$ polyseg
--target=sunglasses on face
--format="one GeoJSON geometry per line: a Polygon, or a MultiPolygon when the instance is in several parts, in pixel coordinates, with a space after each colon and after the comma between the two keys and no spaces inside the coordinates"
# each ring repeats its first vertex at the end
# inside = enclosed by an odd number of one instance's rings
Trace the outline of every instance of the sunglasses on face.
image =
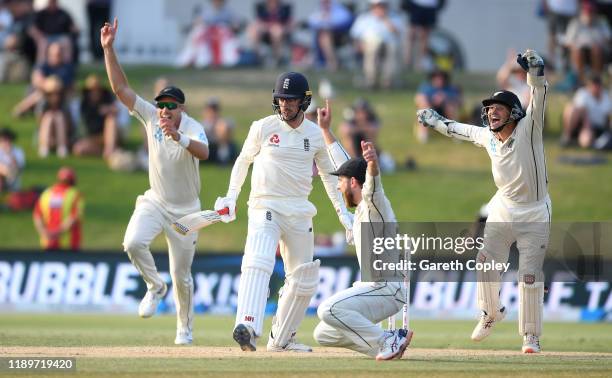
{"type": "Polygon", "coordinates": [[[157,102],[156,104],[157,108],[162,109],[166,108],[169,110],[174,110],[178,108],[178,104],[173,102],[157,102]]]}

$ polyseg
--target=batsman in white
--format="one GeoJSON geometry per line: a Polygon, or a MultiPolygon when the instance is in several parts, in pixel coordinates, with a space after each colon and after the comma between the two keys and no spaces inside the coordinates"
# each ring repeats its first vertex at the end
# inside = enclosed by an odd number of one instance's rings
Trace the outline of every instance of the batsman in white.
{"type": "Polygon", "coordinates": [[[149,179],[151,188],[137,198],[136,206],[128,225],[123,243],[126,252],[146,283],[148,290],[139,307],[139,316],[146,318],[151,317],[167,291],[167,285],[157,271],[154,260],[149,248],[151,242],[160,232],[164,231],[169,250],[169,264],[177,315],[177,327],[176,344],[192,344],[193,300],[193,282],[191,274],[191,266],[195,250],[197,233],[186,236],[179,235],[171,226],[173,220],[200,210],[199,194],[200,190],[199,161],[208,158],[208,143],[203,127],[184,112],[185,96],[180,89],[172,86],[162,89],[155,98],[155,106],[139,97],[130,87],[112,46],[119,26],[116,18],[112,26],[108,22],[101,28],[101,41],[104,52],[106,69],[112,89],[119,99],[145,127],[149,149],[149,179]]]}
{"type": "MultiPolygon", "coordinates": [[[[320,345],[347,348],[375,357],[379,360],[389,360],[401,357],[410,342],[413,331],[404,329],[385,332],[378,323],[398,313],[407,300],[406,286],[401,282],[391,282],[381,280],[377,282],[358,282],[352,287],[338,293],[324,301],[318,308],[318,315],[321,321],[314,330],[314,338],[320,345]]],[[[328,101],[325,108],[318,109],[318,124],[322,131],[330,157],[337,169],[333,174],[339,176],[338,188],[342,193],[347,207],[355,209],[353,233],[358,260],[361,268],[362,239],[361,234],[364,223],[376,222],[394,225],[387,228],[390,237],[397,235],[396,218],[383,189],[376,151],[372,143],[361,141],[363,157],[349,159],[348,155],[330,130],[331,112],[328,101]]]]}
{"type": "Polygon", "coordinates": [[[312,188],[313,160],[317,166],[326,191],[342,223],[347,230],[352,230],[352,218],[341,199],[340,193],[336,189],[338,179],[330,174],[334,168],[327,154],[322,135],[317,125],[303,116],[311,101],[311,92],[306,78],[301,73],[289,72],[281,75],[277,78],[273,94],[273,110],[275,114],[253,122],[240,154],[233,167],[226,197],[216,199],[215,211],[228,207],[231,213],[221,218],[225,222],[232,221],[235,217],[236,202],[250,166],[252,163],[251,190],[248,203],[248,232],[242,264],[237,303],[237,312],[233,338],[244,351],[256,351],[256,340],[262,335],[265,306],[269,290],[269,282],[275,263],[275,254],[279,243],[285,271],[285,282],[279,293],[278,307],[267,344],[267,351],[286,351],[309,352],[311,347],[296,342],[295,336],[312,296],[316,293],[319,280],[319,260],[313,261],[313,251],[314,243],[312,217],[318,212],[308,198],[312,188]]]}
{"type": "MultiPolygon", "coordinates": [[[[542,133],[544,122],[547,88],[543,60],[534,50],[528,50],[517,57],[517,63],[528,72],[527,82],[531,89],[531,100],[525,113],[517,96],[510,91],[499,91],[483,101],[482,119],[485,127],[472,126],[446,119],[430,109],[418,110],[417,116],[420,123],[450,137],[473,142],[478,146],[486,148],[492,163],[493,178],[498,190],[489,203],[489,215],[485,226],[484,247],[476,257],[481,261],[507,262],[511,243],[516,242],[519,253],[519,332],[523,339],[522,352],[527,353],[540,353],[539,337],[542,331],[544,276],[542,269],[549,238],[551,215],[551,203],[547,188],[548,183],[542,133]]],[[[473,341],[479,341],[490,335],[493,325],[505,317],[506,312],[499,299],[501,273],[497,271],[478,272],[477,292],[479,305],[482,311],[480,319],[471,336],[473,341]]]]}

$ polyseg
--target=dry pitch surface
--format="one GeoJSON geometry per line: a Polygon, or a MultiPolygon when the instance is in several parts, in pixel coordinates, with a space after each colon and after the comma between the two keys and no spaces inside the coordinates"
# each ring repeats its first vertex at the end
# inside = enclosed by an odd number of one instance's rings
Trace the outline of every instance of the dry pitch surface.
{"type": "MultiPolygon", "coordinates": [[[[341,348],[316,347],[312,353],[272,353],[266,352],[263,346],[260,351],[252,353],[243,352],[237,347],[208,347],[202,346],[162,347],[22,347],[0,347],[0,354],[5,357],[18,356],[41,357],[69,357],[106,358],[110,357],[117,358],[236,358],[300,358],[304,359],[333,358],[345,359],[350,358],[368,358],[358,353],[341,348]]],[[[402,359],[415,359],[419,360],[440,357],[478,358],[483,357],[512,357],[523,356],[519,351],[492,350],[456,349],[443,349],[409,348],[402,359]]],[[[598,352],[569,352],[545,351],[532,357],[538,358],[556,357],[579,360],[584,359],[590,360],[594,359],[612,361],[612,353],[598,352]]]]}

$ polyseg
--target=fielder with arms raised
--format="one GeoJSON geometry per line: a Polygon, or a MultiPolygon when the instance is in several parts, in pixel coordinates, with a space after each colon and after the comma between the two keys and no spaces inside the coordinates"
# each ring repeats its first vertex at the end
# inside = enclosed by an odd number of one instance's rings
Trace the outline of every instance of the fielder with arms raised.
{"type": "Polygon", "coordinates": [[[235,219],[236,202],[251,164],[253,168],[248,206],[248,232],[242,264],[237,303],[237,313],[233,337],[243,351],[255,351],[257,338],[262,335],[265,306],[269,289],[269,282],[275,263],[275,253],[280,241],[280,251],[285,271],[285,283],[279,294],[278,308],[274,319],[267,346],[268,351],[287,351],[310,352],[310,347],[296,342],[294,337],[312,297],[316,292],[319,280],[319,260],[313,261],[314,244],[312,218],[316,213],[316,208],[308,199],[312,186],[313,159],[317,166],[326,191],[342,223],[349,231],[352,227],[352,218],[346,209],[336,188],[338,179],[330,174],[334,168],[327,154],[322,135],[317,125],[303,116],[311,101],[311,92],[306,78],[300,73],[290,72],[281,75],[277,78],[273,94],[273,109],[275,114],[254,122],[251,127],[240,154],[233,167],[226,197],[216,199],[215,210],[230,208],[230,214],[222,217],[225,222],[235,219]]]}
{"type": "MultiPolygon", "coordinates": [[[[507,262],[511,244],[516,241],[519,252],[519,332],[523,337],[522,352],[527,353],[540,353],[539,337],[542,330],[544,279],[542,268],[548,243],[551,217],[551,203],[547,188],[548,184],[542,135],[547,91],[543,60],[534,50],[527,50],[523,55],[519,55],[517,60],[520,66],[528,72],[527,81],[531,89],[531,100],[525,113],[522,109],[518,97],[510,91],[499,91],[483,101],[482,119],[486,128],[458,123],[444,118],[431,109],[419,110],[417,116],[420,123],[450,137],[470,141],[487,150],[492,163],[493,178],[498,190],[488,205],[489,214],[485,228],[484,247],[476,257],[481,261],[507,262]]],[[[499,299],[501,272],[491,271],[486,273],[478,272],[477,295],[482,314],[480,320],[471,336],[474,341],[480,341],[489,335],[495,323],[503,319],[507,314],[499,299]]]]}
{"type": "MultiPolygon", "coordinates": [[[[321,321],[314,330],[314,338],[321,345],[328,346],[345,347],[374,357],[378,360],[390,360],[396,358],[401,358],[412,337],[413,331],[407,330],[385,331],[377,324],[390,316],[397,314],[406,301],[406,289],[402,283],[383,280],[376,282],[362,282],[334,295],[323,302],[318,309],[318,315],[321,321]]],[[[356,207],[354,219],[355,225],[353,232],[358,260],[361,268],[361,232],[363,223],[375,222],[393,225],[388,231],[393,238],[397,232],[396,219],[390,203],[383,190],[376,152],[372,143],[361,141],[363,157],[348,159],[348,155],[337,141],[330,129],[331,115],[329,103],[323,108],[318,110],[318,123],[322,131],[330,157],[337,169],[333,174],[339,176],[338,189],[342,192],[347,207],[356,207]]]]}
{"type": "Polygon", "coordinates": [[[137,198],[136,206],[128,225],[123,244],[126,252],[146,283],[148,290],[139,307],[139,316],[146,318],[152,316],[167,291],[167,285],[157,271],[149,246],[151,242],[160,232],[164,231],[169,249],[170,268],[177,314],[177,325],[176,344],[192,344],[193,299],[193,280],[191,274],[191,266],[195,250],[197,232],[186,237],[177,233],[171,226],[173,220],[200,210],[199,194],[200,190],[199,161],[208,158],[208,143],[203,127],[184,112],[185,95],[178,87],[166,87],[155,97],[156,105],[152,105],[135,94],[128,84],[127,79],[118,62],[113,46],[118,24],[116,18],[113,25],[106,23],[101,30],[101,41],[104,52],[106,69],[112,89],[119,99],[145,127],[149,149],[149,179],[151,188],[137,198]]]}

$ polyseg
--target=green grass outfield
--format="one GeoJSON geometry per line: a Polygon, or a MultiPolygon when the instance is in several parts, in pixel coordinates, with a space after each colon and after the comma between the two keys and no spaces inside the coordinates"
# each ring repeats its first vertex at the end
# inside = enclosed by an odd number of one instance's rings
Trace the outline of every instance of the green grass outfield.
{"type": "MultiPolygon", "coordinates": [[[[414,93],[423,76],[411,73],[404,74],[405,89],[388,92],[363,92],[352,87],[350,73],[337,73],[332,79],[338,94],[333,103],[333,128],[341,122],[342,109],[359,96],[367,97],[379,113],[381,121],[380,144],[400,165],[409,156],[416,160],[419,168],[415,171],[400,170],[383,178],[385,189],[399,221],[472,221],[481,205],[488,201],[495,192],[487,152],[468,143],[457,143],[435,134],[427,145],[416,144],[413,130],[415,119],[414,93]]],[[[86,199],[83,249],[120,250],[125,228],[133,209],[136,196],[148,188],[147,173],[119,173],[110,171],[101,159],[72,157],[62,161],[53,156],[44,160],[37,157],[33,138],[37,125],[33,115],[15,120],[10,117],[12,108],[25,92],[25,85],[3,84],[0,96],[0,125],[9,125],[18,132],[18,142],[27,152],[27,165],[22,181],[24,187],[52,184],[59,165],[67,164],[76,168],[79,178],[78,186],[86,199]]],[[[236,138],[241,144],[252,121],[271,114],[271,92],[277,71],[242,70],[180,70],[164,67],[148,67],[134,66],[125,68],[132,87],[144,97],[150,99],[155,78],[163,74],[186,91],[188,113],[199,119],[203,105],[209,96],[218,96],[222,102],[224,115],[237,121],[236,138]]],[[[575,166],[559,164],[558,159],[561,155],[588,155],[592,152],[558,149],[558,140],[562,107],[569,97],[553,90],[549,99],[547,114],[546,147],[554,221],[587,221],[610,220],[612,212],[612,194],[612,164],[589,166],[575,166]]],[[[201,232],[197,251],[237,251],[242,249],[246,232],[246,201],[249,190],[248,178],[239,200],[238,220],[230,224],[216,226],[201,232]]],[[[0,249],[37,249],[38,241],[29,212],[13,214],[0,213],[0,249]]],[[[216,197],[225,194],[231,169],[204,165],[201,170],[202,191],[201,196],[203,208],[211,208],[216,197]]],[[[458,74],[456,80],[464,89],[466,110],[491,93],[495,86],[493,75],[458,74]]],[[[311,199],[320,212],[314,220],[316,232],[332,233],[340,230],[340,225],[320,182],[316,178],[311,199]]],[[[133,120],[127,144],[128,148],[135,149],[140,143],[142,127],[133,120]]],[[[83,66],[79,73],[79,84],[90,71],[104,74],[102,66],[83,66]]],[[[307,72],[315,94],[321,73],[307,72]]],[[[160,237],[152,244],[154,250],[166,250],[165,241],[160,237]]]]}
{"type": "MultiPolygon", "coordinates": [[[[542,341],[544,352],[539,355],[522,355],[520,351],[521,339],[516,333],[516,321],[506,321],[498,325],[490,338],[481,343],[471,343],[469,336],[476,321],[456,321],[414,320],[411,325],[415,332],[412,343],[402,360],[380,363],[366,357],[335,348],[316,348],[312,354],[244,353],[239,350],[231,338],[233,317],[197,316],[194,325],[194,346],[178,347],[173,345],[175,316],[162,316],[144,320],[133,316],[101,315],[13,315],[1,314],[0,319],[0,357],[13,357],[21,356],[44,357],[52,356],[75,357],[79,376],[90,377],[118,376],[123,377],[179,377],[213,375],[250,377],[257,376],[281,377],[290,376],[342,377],[367,376],[395,377],[418,376],[438,377],[501,376],[610,376],[612,372],[612,325],[603,323],[591,324],[545,323],[542,341]]],[[[299,332],[300,341],[316,346],[311,336],[317,318],[307,317],[299,332]]],[[[265,339],[259,343],[260,350],[265,349],[265,339]]]]}

